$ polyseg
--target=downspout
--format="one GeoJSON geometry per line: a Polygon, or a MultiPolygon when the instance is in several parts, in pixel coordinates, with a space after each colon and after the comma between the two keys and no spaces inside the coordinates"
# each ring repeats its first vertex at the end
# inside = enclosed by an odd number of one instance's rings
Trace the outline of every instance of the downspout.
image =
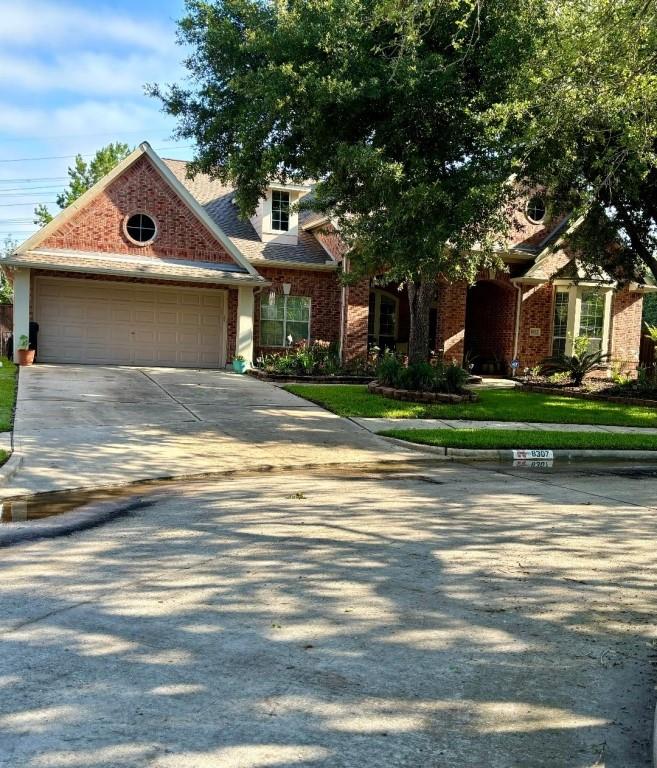
{"type": "Polygon", "coordinates": [[[522,285],[514,282],[514,286],[517,291],[516,313],[515,324],[513,359],[518,359],[519,338],[520,328],[520,321],[522,306],[522,296],[523,292],[522,285]]]}
{"type": "MultiPolygon", "coordinates": [[[[343,364],[345,362],[343,357],[344,349],[344,339],[346,319],[347,286],[343,283],[341,290],[341,319],[340,326],[339,349],[339,357],[343,364]]],[[[348,264],[347,257],[343,256],[343,272],[347,274],[348,264]]]]}

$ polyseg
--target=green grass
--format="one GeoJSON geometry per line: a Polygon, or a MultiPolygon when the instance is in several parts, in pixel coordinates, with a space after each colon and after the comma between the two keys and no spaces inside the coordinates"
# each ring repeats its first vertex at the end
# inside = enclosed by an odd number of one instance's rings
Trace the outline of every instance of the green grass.
{"type": "Polygon", "coordinates": [[[557,395],[527,392],[511,389],[479,389],[480,400],[476,403],[450,404],[423,404],[398,401],[369,393],[365,385],[287,385],[285,389],[343,416],[395,418],[430,418],[557,423],[569,423],[648,427],[657,427],[657,409],[643,406],[626,405],[601,401],[584,400],[557,395]]]}
{"type": "Polygon", "coordinates": [[[2,366],[0,369],[0,431],[7,431],[12,430],[14,409],[16,397],[17,367],[5,358],[2,358],[2,366]]]}
{"type": "Polygon", "coordinates": [[[657,434],[646,435],[636,434],[580,432],[549,432],[538,430],[468,429],[453,429],[445,428],[432,430],[412,429],[382,431],[382,435],[420,444],[444,447],[481,449],[599,449],[622,450],[657,450],[657,434]]]}

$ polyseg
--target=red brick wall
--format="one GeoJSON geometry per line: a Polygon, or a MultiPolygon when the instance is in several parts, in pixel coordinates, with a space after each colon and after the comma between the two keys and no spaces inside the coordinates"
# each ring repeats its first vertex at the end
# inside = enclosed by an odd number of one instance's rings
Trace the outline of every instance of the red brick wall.
{"type": "Polygon", "coordinates": [[[40,247],[71,249],[212,262],[234,262],[223,247],[192,213],[163,179],[147,157],[143,156],[114,181],[99,195],[43,242],[40,247]],[[153,243],[145,246],[134,245],[124,234],[124,219],[135,212],[144,212],[154,216],[159,231],[153,243]]]}
{"type": "Polygon", "coordinates": [[[535,286],[522,286],[523,296],[520,319],[520,326],[518,350],[518,357],[520,364],[520,373],[526,367],[532,368],[551,353],[551,348],[553,313],[554,287],[550,284],[535,286]],[[540,328],[540,336],[530,336],[530,328],[540,328]]]}
{"type": "Polygon", "coordinates": [[[624,370],[634,370],[638,367],[642,328],[643,295],[637,293],[631,293],[626,288],[614,293],[612,303],[611,332],[611,362],[621,363],[624,370]]]}
{"type": "Polygon", "coordinates": [[[370,280],[365,278],[352,285],[348,286],[346,290],[343,348],[343,359],[347,362],[367,357],[370,280]]]}
{"type": "Polygon", "coordinates": [[[238,306],[238,289],[232,288],[228,290],[227,311],[227,342],[226,357],[227,363],[231,363],[236,351],[237,318],[238,306]]]}
{"type": "Polygon", "coordinates": [[[337,231],[329,224],[317,228],[313,230],[313,234],[316,238],[331,255],[336,261],[341,262],[347,250],[347,247],[337,231]]]}
{"type": "MultiPolygon", "coordinates": [[[[311,297],[310,335],[312,339],[340,342],[340,330],[341,287],[337,272],[329,271],[293,270],[263,267],[258,272],[267,280],[272,282],[272,287],[282,296],[282,285],[286,283],[291,284],[290,295],[311,297]]],[[[269,352],[282,352],[281,348],[260,347],[260,305],[263,295],[267,298],[270,288],[265,288],[262,293],[255,295],[254,328],[254,340],[255,356],[269,352]]]]}
{"type": "Polygon", "coordinates": [[[508,282],[486,281],[478,282],[469,288],[467,300],[465,346],[466,350],[478,358],[474,361],[476,370],[483,362],[490,362],[496,358],[503,361],[508,365],[513,357],[517,292],[508,282]]]}
{"type": "Polygon", "coordinates": [[[454,360],[459,364],[463,362],[464,348],[467,284],[463,281],[456,283],[439,283],[437,293],[437,312],[436,345],[437,351],[442,350],[445,360],[449,361],[454,360]]]}

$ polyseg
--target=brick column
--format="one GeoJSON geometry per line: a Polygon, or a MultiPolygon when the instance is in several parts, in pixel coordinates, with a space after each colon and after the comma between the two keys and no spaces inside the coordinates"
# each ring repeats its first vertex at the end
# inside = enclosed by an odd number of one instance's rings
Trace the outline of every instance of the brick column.
{"type": "Polygon", "coordinates": [[[343,322],[342,353],[343,361],[348,362],[367,356],[369,304],[370,282],[368,278],[364,278],[355,284],[345,287],[345,301],[343,322]]]}
{"type": "Polygon", "coordinates": [[[467,284],[464,280],[457,283],[439,283],[437,293],[437,312],[436,345],[437,351],[443,350],[444,359],[448,361],[455,360],[459,364],[463,363],[466,313],[467,284]]]}
{"type": "Polygon", "coordinates": [[[621,363],[623,371],[634,371],[638,368],[642,329],[643,296],[639,293],[631,292],[625,288],[614,292],[612,300],[611,319],[611,363],[621,363]]]}

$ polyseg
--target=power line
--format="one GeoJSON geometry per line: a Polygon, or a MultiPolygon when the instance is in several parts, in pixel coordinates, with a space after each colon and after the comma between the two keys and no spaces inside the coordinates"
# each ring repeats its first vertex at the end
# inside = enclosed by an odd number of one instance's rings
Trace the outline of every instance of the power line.
{"type": "Polygon", "coordinates": [[[50,181],[65,181],[70,178],[67,176],[60,176],[56,177],[27,178],[10,177],[6,178],[0,178],[0,184],[5,183],[32,183],[50,181]]]}
{"type": "MultiPolygon", "coordinates": [[[[64,156],[51,156],[24,158],[0,159],[0,163],[34,162],[39,161],[65,159],[75,159],[80,153],[77,154],[64,156]]],[[[194,149],[193,144],[188,146],[182,146],[178,147],[174,146],[155,148],[155,151],[194,149]]],[[[88,154],[81,154],[82,157],[94,157],[96,153],[90,153],[88,154]]]]}
{"type": "Polygon", "coordinates": [[[34,201],[30,202],[28,201],[18,203],[0,203],[0,207],[15,207],[37,205],[52,205],[56,204],[56,201],[34,201]]]}

